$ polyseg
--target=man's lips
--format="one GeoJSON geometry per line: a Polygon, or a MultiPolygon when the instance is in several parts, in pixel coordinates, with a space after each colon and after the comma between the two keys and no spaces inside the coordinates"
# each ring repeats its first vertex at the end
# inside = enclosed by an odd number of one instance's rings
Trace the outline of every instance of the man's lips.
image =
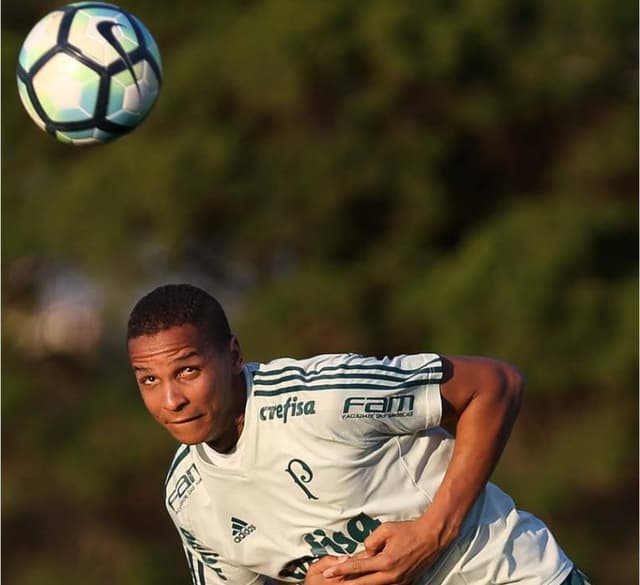
{"type": "Polygon", "coordinates": [[[193,421],[202,417],[204,415],[200,414],[199,415],[195,415],[190,417],[169,421],[169,424],[176,425],[185,424],[193,421]]]}

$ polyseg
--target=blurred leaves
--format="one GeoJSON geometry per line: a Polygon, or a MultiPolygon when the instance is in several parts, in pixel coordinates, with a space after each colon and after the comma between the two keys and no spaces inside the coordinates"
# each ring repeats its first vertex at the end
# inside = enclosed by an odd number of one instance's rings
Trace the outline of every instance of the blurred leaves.
{"type": "Polygon", "coordinates": [[[162,51],[165,79],[158,105],[138,130],[110,145],[82,149],[59,144],[34,127],[19,103],[14,78],[16,54],[30,27],[57,3],[31,0],[3,6],[2,67],[3,98],[2,249],[3,277],[3,576],[8,584],[189,582],[177,538],[161,506],[161,487],[173,444],[144,412],[128,370],[122,344],[127,312],[138,296],[163,281],[189,280],[210,290],[225,304],[249,359],[339,351],[388,354],[421,350],[492,355],[515,362],[527,375],[529,388],[522,414],[496,476],[520,504],[548,521],[569,555],[596,581],[622,585],[637,580],[637,259],[637,5],[630,2],[528,0],[412,3],[366,2],[299,3],[288,0],[182,2],[179,7],[132,0],[125,6],[150,28],[162,51]],[[86,276],[103,292],[101,343],[78,355],[47,345],[41,335],[51,281],[71,270],[86,276]]]}

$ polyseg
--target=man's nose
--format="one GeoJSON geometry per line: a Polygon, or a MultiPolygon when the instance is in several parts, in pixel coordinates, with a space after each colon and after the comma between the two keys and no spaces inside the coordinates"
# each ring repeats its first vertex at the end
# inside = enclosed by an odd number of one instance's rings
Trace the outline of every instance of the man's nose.
{"type": "Polygon", "coordinates": [[[185,394],[177,383],[173,382],[167,382],[165,389],[165,408],[174,411],[179,411],[189,402],[185,394]]]}

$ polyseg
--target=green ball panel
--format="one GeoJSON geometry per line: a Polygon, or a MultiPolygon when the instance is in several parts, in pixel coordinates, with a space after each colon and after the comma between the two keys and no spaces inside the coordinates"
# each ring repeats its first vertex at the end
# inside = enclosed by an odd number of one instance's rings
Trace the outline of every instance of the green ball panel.
{"type": "Polygon", "coordinates": [[[137,125],[148,114],[158,97],[159,87],[155,74],[147,62],[143,61],[135,65],[134,71],[138,80],[137,85],[128,71],[124,71],[114,76],[111,81],[111,87],[110,98],[107,110],[107,119],[124,125],[131,126],[137,125]]]}
{"type": "Polygon", "coordinates": [[[86,145],[106,142],[118,137],[119,135],[93,128],[91,129],[76,131],[56,131],[56,137],[59,141],[76,145],[86,145]]]}
{"type": "Polygon", "coordinates": [[[122,125],[133,128],[140,123],[143,117],[141,114],[133,113],[125,110],[121,110],[107,117],[109,120],[122,125]]]}
{"type": "Polygon", "coordinates": [[[60,142],[67,144],[73,144],[73,140],[67,136],[63,133],[58,131],[56,131],[55,136],[60,142]]]}
{"type": "Polygon", "coordinates": [[[104,131],[99,129],[94,129],[94,138],[98,141],[102,142],[106,142],[117,138],[123,134],[117,133],[113,133],[104,131]]]}
{"type": "Polygon", "coordinates": [[[100,22],[106,21],[116,23],[110,30],[116,41],[124,51],[130,52],[138,48],[137,38],[130,22],[126,15],[117,9],[107,8],[86,8],[78,11],[72,22],[68,37],[69,43],[81,50],[84,55],[101,66],[107,66],[121,58],[115,47],[98,31],[97,27],[100,22]]]}
{"type": "Polygon", "coordinates": [[[48,61],[42,69],[34,76],[33,83],[37,97],[48,117],[55,122],[85,121],[93,117],[99,89],[99,78],[98,74],[66,54],[58,53],[48,61]]]}
{"type": "Polygon", "coordinates": [[[26,38],[20,50],[18,60],[21,67],[28,72],[32,66],[44,53],[52,48],[56,45],[59,26],[63,16],[63,11],[55,11],[48,14],[37,23],[32,29],[26,38]]]}
{"type": "Polygon", "coordinates": [[[45,125],[44,121],[40,118],[34,108],[28,93],[26,85],[18,78],[18,90],[21,101],[26,110],[29,115],[33,120],[41,129],[45,130],[45,125]]]}

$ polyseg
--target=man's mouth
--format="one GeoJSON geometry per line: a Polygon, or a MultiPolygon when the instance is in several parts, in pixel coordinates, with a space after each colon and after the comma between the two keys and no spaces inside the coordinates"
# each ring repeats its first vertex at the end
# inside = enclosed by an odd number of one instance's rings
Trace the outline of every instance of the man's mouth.
{"type": "Polygon", "coordinates": [[[204,415],[198,414],[200,415],[195,415],[190,417],[169,421],[169,424],[176,425],[185,424],[193,421],[203,416],[204,415]]]}

